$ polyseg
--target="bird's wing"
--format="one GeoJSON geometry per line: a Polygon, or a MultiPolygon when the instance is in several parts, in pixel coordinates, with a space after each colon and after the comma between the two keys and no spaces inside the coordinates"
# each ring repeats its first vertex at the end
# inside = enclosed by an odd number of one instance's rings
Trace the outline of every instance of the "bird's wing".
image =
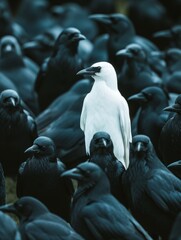
{"type": "Polygon", "coordinates": [[[170,172],[169,171],[161,170],[155,170],[151,175],[148,180],[146,189],[147,193],[152,199],[159,208],[166,212],[173,213],[174,215],[180,211],[181,211],[181,181],[170,172]]]}
{"type": "Polygon", "coordinates": [[[30,131],[31,137],[32,135],[32,140],[33,140],[38,137],[37,127],[36,123],[34,119],[29,113],[29,112],[24,109],[23,108],[23,113],[26,115],[28,124],[28,127],[30,131]]]}
{"type": "Polygon", "coordinates": [[[95,240],[114,239],[136,239],[137,232],[135,229],[135,227],[130,218],[130,214],[126,215],[127,214],[126,210],[122,210],[116,208],[110,204],[103,202],[99,201],[101,202],[94,202],[88,205],[83,209],[82,213],[82,217],[87,227],[92,234],[95,240]]]}
{"type": "Polygon", "coordinates": [[[82,130],[83,132],[85,130],[85,126],[87,111],[87,109],[86,104],[87,106],[88,93],[87,95],[84,99],[81,113],[80,120],[80,127],[82,130]]]}
{"type": "Polygon", "coordinates": [[[27,239],[32,240],[61,240],[71,239],[74,240],[83,240],[83,238],[73,231],[74,230],[70,227],[54,222],[52,222],[44,220],[35,220],[35,221],[28,223],[25,228],[26,232],[27,239]]]}
{"type": "Polygon", "coordinates": [[[130,142],[132,142],[131,125],[130,121],[129,110],[128,105],[125,99],[123,98],[122,98],[119,111],[120,115],[119,117],[120,121],[120,126],[123,138],[124,144],[125,159],[126,163],[126,168],[128,167],[129,163],[129,146],[130,142]]]}

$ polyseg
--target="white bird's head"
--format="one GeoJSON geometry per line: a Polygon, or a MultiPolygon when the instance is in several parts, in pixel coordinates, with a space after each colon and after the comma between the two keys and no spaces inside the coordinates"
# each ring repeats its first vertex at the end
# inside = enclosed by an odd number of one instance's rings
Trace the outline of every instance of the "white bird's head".
{"type": "Polygon", "coordinates": [[[95,81],[104,81],[108,87],[109,87],[114,90],[117,90],[117,77],[116,72],[114,68],[110,63],[106,62],[98,62],[89,67],[84,69],[78,72],[77,75],[91,76],[95,81]]]}

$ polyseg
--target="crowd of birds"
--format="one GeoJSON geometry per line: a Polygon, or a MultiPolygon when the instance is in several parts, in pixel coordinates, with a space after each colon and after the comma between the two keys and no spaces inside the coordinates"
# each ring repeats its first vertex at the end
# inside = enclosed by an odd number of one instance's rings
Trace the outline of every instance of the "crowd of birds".
{"type": "Polygon", "coordinates": [[[148,240],[181,240],[181,234],[181,29],[181,1],[177,0],[91,0],[64,1],[52,0],[30,0],[12,1],[0,0],[0,240],[148,240]],[[11,178],[15,183],[16,201],[11,203],[7,202],[6,178],[11,178]],[[126,12],[120,12],[122,4],[126,5],[126,12]]]}

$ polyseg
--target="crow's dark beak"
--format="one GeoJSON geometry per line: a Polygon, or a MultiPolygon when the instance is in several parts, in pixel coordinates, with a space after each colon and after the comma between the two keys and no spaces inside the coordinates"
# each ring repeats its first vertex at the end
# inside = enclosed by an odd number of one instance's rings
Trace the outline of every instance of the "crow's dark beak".
{"type": "Polygon", "coordinates": [[[166,30],[167,31],[160,31],[153,34],[153,37],[156,38],[171,38],[172,36],[170,31],[166,30]]]}
{"type": "Polygon", "coordinates": [[[39,147],[36,145],[32,145],[32,146],[27,149],[26,149],[24,153],[32,154],[37,153],[40,151],[39,147]]]}
{"type": "Polygon", "coordinates": [[[61,175],[62,177],[66,177],[77,180],[81,180],[83,177],[83,175],[82,175],[80,170],[77,168],[73,168],[73,169],[66,171],[62,174],[61,175]]]}
{"type": "Polygon", "coordinates": [[[14,107],[16,106],[16,101],[13,97],[9,97],[8,100],[8,104],[14,107]]]}
{"type": "Polygon", "coordinates": [[[143,93],[140,93],[133,95],[128,98],[128,101],[131,102],[143,102],[141,103],[146,102],[147,102],[147,98],[145,97],[143,93]]]}
{"type": "Polygon", "coordinates": [[[86,38],[83,34],[79,33],[78,33],[74,35],[72,39],[72,41],[76,41],[77,42],[81,40],[85,40],[86,38]]]}
{"type": "Polygon", "coordinates": [[[173,112],[180,113],[181,113],[181,105],[177,103],[173,104],[175,105],[169,106],[163,109],[165,111],[173,112]]]}
{"type": "Polygon", "coordinates": [[[112,23],[112,22],[109,16],[104,14],[94,14],[89,16],[90,19],[95,21],[99,23],[101,23],[105,25],[111,25],[112,23]]]}
{"type": "Polygon", "coordinates": [[[135,147],[135,151],[138,152],[140,152],[144,150],[145,148],[143,143],[141,142],[137,142],[135,147]]]}
{"type": "Polygon", "coordinates": [[[176,167],[177,169],[178,165],[181,169],[181,160],[174,162],[168,165],[167,168],[171,168],[171,169],[176,167]]]}
{"type": "Polygon", "coordinates": [[[8,204],[0,206],[0,211],[9,213],[13,213],[17,215],[18,215],[17,209],[15,207],[13,203],[9,204],[8,204]]]}
{"type": "Polygon", "coordinates": [[[40,44],[38,44],[40,43],[36,41],[32,41],[30,42],[24,43],[22,48],[24,49],[22,50],[36,49],[41,49],[42,48],[40,44]]]}
{"type": "Polygon", "coordinates": [[[89,67],[87,68],[82,70],[77,73],[77,75],[94,76],[96,73],[100,72],[101,68],[102,67],[89,67]]]}
{"type": "Polygon", "coordinates": [[[132,56],[131,52],[130,52],[125,49],[123,49],[119,50],[116,54],[116,56],[121,56],[129,58],[133,57],[132,56]]]}

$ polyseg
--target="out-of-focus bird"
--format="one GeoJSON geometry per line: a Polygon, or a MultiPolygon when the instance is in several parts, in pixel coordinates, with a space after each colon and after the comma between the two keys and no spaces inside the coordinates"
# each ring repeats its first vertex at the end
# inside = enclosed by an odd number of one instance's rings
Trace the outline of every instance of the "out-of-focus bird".
{"type": "Polygon", "coordinates": [[[74,179],[78,181],[78,188],[75,193],[73,200],[72,210],[71,217],[71,224],[75,230],[88,240],[111,239],[151,239],[149,236],[141,226],[132,216],[128,210],[113,197],[110,192],[110,186],[109,181],[106,175],[103,171],[97,164],[91,163],[86,163],[79,164],[77,167],[63,173],[62,176],[67,177],[74,179]]]}
{"type": "Polygon", "coordinates": [[[6,200],[6,191],[5,180],[4,173],[1,162],[0,164],[0,205],[1,205],[5,204],[6,200]]]}
{"type": "Polygon", "coordinates": [[[136,44],[129,44],[126,48],[121,50],[117,52],[117,56],[119,56],[124,62],[120,72],[118,72],[118,87],[123,95],[126,99],[132,95],[139,92],[144,88],[150,86],[162,86],[162,81],[160,77],[152,70],[148,62],[148,55],[145,51],[140,45],[136,44]]]}
{"type": "Polygon", "coordinates": [[[22,239],[20,233],[18,229],[18,227],[15,221],[9,216],[0,211],[0,239],[3,240],[20,240],[22,239]]]}
{"type": "Polygon", "coordinates": [[[155,40],[157,44],[161,49],[176,48],[181,48],[181,25],[176,25],[174,26],[173,26],[169,29],[161,31],[154,33],[155,40]]]}
{"type": "Polygon", "coordinates": [[[173,115],[166,123],[163,127],[161,132],[160,137],[159,147],[163,162],[167,165],[173,162],[181,159],[181,147],[180,149],[181,133],[180,129],[181,127],[181,95],[179,95],[176,99],[174,104],[163,109],[163,110],[168,111],[175,114],[173,114],[173,115]]]}
{"type": "Polygon", "coordinates": [[[89,150],[90,142],[94,134],[99,131],[103,131],[107,132],[110,136],[112,140],[114,147],[114,154],[117,159],[127,168],[129,164],[129,144],[132,138],[131,133],[131,128],[128,105],[125,99],[121,94],[118,89],[117,84],[117,76],[114,67],[110,63],[106,62],[98,62],[87,68],[80,71],[78,74],[90,76],[95,80],[91,92],[85,97],[82,109],[80,121],[80,128],[84,131],[85,139],[86,151],[89,155],[89,150]]]}
{"type": "Polygon", "coordinates": [[[60,216],[69,222],[70,218],[70,208],[71,200],[73,193],[73,186],[71,181],[60,177],[65,170],[65,166],[56,156],[56,147],[54,143],[50,138],[41,136],[36,139],[33,143],[33,145],[24,152],[29,155],[28,159],[20,165],[19,172],[17,180],[17,195],[19,198],[23,196],[30,196],[34,197],[38,199],[47,206],[50,211],[60,216]]]}
{"type": "Polygon", "coordinates": [[[139,111],[139,115],[138,116],[136,115],[132,122],[132,134],[134,135],[139,134],[143,134],[148,136],[153,144],[157,155],[159,154],[159,146],[158,148],[160,135],[162,128],[168,119],[168,113],[163,111],[163,108],[167,107],[169,104],[169,95],[162,88],[156,87],[152,86],[154,87],[149,87],[145,88],[140,92],[134,95],[129,98],[128,99],[129,104],[134,103],[136,102],[140,107],[138,111],[139,111]]]}
{"type": "Polygon", "coordinates": [[[38,105],[37,96],[33,89],[36,78],[36,73],[27,66],[22,54],[20,46],[17,41],[13,36],[6,36],[1,39],[0,44],[0,71],[12,81],[15,85],[18,90],[18,92],[23,100],[36,115],[38,112],[38,105]]]}
{"type": "Polygon", "coordinates": [[[181,160],[177,160],[179,161],[172,162],[171,164],[167,165],[167,168],[176,176],[181,179],[181,160]]]}
{"type": "Polygon", "coordinates": [[[81,129],[80,128],[80,116],[82,108],[84,97],[85,99],[85,94],[79,97],[63,114],[54,121],[48,125],[45,129],[39,130],[39,134],[45,136],[49,137],[54,141],[57,148],[57,153],[60,158],[66,166],[67,168],[71,168],[76,166],[79,163],[83,161],[87,160],[88,156],[86,154],[85,148],[84,135],[81,129]]]}
{"type": "Polygon", "coordinates": [[[106,28],[106,32],[109,34],[108,43],[108,49],[107,49],[109,57],[109,62],[113,64],[116,69],[116,70],[120,68],[121,64],[117,61],[116,54],[118,50],[125,48],[128,44],[135,43],[136,43],[142,46],[145,51],[149,53],[150,51],[155,50],[158,48],[149,40],[143,37],[136,35],[135,30],[133,24],[129,18],[126,15],[118,13],[114,13],[112,14],[95,14],[90,16],[91,19],[101,24],[106,28]]]}
{"type": "Polygon", "coordinates": [[[133,215],[148,232],[152,236],[156,239],[156,237],[160,236],[164,239],[167,239],[174,221],[177,215],[181,209],[181,181],[171,173],[157,157],[152,144],[149,137],[145,135],[137,135],[133,137],[132,145],[130,152],[130,164],[128,169],[124,172],[122,177],[123,181],[124,191],[127,197],[130,209],[133,215]]]}
{"type": "Polygon", "coordinates": [[[86,79],[82,79],[74,84],[70,89],[70,90],[66,92],[60,96],[55,99],[46,109],[37,116],[36,121],[39,133],[40,132],[45,131],[45,129],[49,127],[49,125],[53,122],[58,118],[64,114],[66,110],[68,110],[71,106],[73,104],[82,96],[88,93],[91,89],[93,82],[92,80],[86,79]]]}
{"type": "Polygon", "coordinates": [[[27,111],[23,108],[21,104],[21,100],[18,94],[13,90],[4,90],[0,95],[0,161],[3,167],[5,175],[14,175],[18,173],[18,168],[20,163],[22,163],[25,157],[24,152],[32,143],[37,136],[36,124],[34,120],[27,111]]]}
{"type": "Polygon", "coordinates": [[[121,179],[122,175],[125,170],[125,169],[122,163],[115,158],[113,151],[114,147],[111,139],[109,134],[105,132],[99,132],[95,133],[90,143],[90,151],[89,162],[92,162],[98,165],[106,174],[110,182],[111,192],[115,198],[119,201],[123,203],[124,203],[124,195],[122,191],[122,184],[121,179]]]}
{"type": "Polygon", "coordinates": [[[55,98],[69,90],[74,83],[79,79],[76,74],[82,67],[82,62],[81,58],[77,54],[79,42],[80,40],[84,40],[85,38],[78,29],[74,28],[68,28],[63,30],[57,39],[54,46],[53,52],[47,63],[43,74],[39,74],[36,80],[35,90],[38,94],[38,97],[41,111],[45,109],[55,98]]]}
{"type": "Polygon", "coordinates": [[[46,206],[37,199],[26,196],[28,197],[23,197],[19,199],[13,204],[8,204],[0,207],[0,211],[13,213],[18,217],[20,221],[19,226],[19,230],[23,239],[53,240],[57,239],[66,240],[83,240],[83,238],[77,233],[74,230],[68,223],[61,218],[56,215],[51,213],[46,206]]]}

